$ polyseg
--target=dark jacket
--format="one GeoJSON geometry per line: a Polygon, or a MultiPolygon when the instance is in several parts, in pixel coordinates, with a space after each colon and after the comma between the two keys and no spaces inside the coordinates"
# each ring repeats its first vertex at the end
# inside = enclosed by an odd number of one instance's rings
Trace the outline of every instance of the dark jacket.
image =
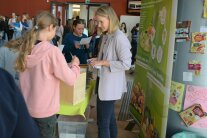
{"type": "Polygon", "coordinates": [[[73,33],[68,33],[64,38],[62,43],[64,44],[62,45],[65,45],[62,52],[64,55],[67,62],[71,62],[72,58],[72,55],[74,55],[78,57],[80,61],[80,64],[87,64],[88,54],[90,51],[89,49],[84,46],[86,45],[81,45],[81,48],[79,49],[75,48],[75,41],[80,42],[82,38],[86,38],[88,37],[84,34],[80,37],[73,35],[73,33]]]}
{"type": "Polygon", "coordinates": [[[0,86],[0,137],[3,138],[39,138],[39,131],[35,123],[29,114],[24,100],[21,94],[12,77],[9,73],[2,69],[0,69],[0,77],[1,81],[0,86]]]}

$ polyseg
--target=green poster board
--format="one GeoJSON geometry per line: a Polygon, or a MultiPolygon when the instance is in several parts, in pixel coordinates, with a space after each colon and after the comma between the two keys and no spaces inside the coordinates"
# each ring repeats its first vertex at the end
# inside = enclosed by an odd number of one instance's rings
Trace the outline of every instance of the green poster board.
{"type": "Polygon", "coordinates": [[[175,35],[177,7],[177,0],[142,0],[139,35],[137,56],[136,57],[135,77],[133,86],[132,91],[132,97],[130,107],[130,113],[138,122],[142,128],[142,132],[140,133],[140,137],[165,137],[166,130],[169,99],[171,79],[172,72],[173,56],[175,35]]]}
{"type": "Polygon", "coordinates": [[[140,27],[140,34],[138,51],[137,58],[142,62],[147,65],[149,65],[151,74],[158,80],[159,80],[162,85],[165,85],[166,81],[166,73],[168,62],[168,53],[169,47],[173,47],[173,45],[169,45],[170,28],[172,27],[171,24],[172,0],[143,0],[142,3],[143,12],[141,12],[140,27]],[[148,3],[152,3],[153,4],[148,4],[148,3]]]}

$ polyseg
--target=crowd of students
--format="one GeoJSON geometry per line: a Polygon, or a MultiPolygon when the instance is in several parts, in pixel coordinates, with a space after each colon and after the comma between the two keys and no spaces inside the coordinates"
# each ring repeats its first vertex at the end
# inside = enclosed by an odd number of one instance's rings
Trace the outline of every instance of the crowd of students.
{"type": "MultiPolygon", "coordinates": [[[[112,7],[108,6],[101,6],[95,13],[94,19],[87,23],[94,29],[89,29],[88,34],[92,39],[90,43],[85,45],[80,45],[80,39],[88,37],[84,34],[85,22],[81,19],[72,20],[72,25],[69,25],[70,19],[66,27],[62,27],[58,21],[50,12],[44,11],[35,16],[33,26],[22,34],[21,36],[8,41],[4,46],[0,48],[0,66],[10,72],[20,87],[23,98],[19,97],[23,105],[25,100],[26,106],[21,106],[25,112],[25,118],[21,118],[22,120],[27,120],[24,127],[30,124],[30,133],[36,133],[36,138],[52,138],[55,136],[57,119],[56,114],[59,110],[60,103],[59,98],[60,92],[59,87],[60,81],[62,81],[69,85],[73,85],[80,73],[80,69],[79,64],[89,64],[89,66],[100,66],[98,76],[97,109],[98,138],[117,138],[117,127],[114,110],[114,105],[116,101],[120,99],[123,93],[127,91],[126,86],[126,82],[125,71],[130,69],[131,65],[131,45],[125,34],[119,29],[120,25],[118,17],[112,7]],[[64,45],[64,48],[62,53],[54,44],[53,40],[57,34],[57,28],[63,28],[59,30],[59,38],[57,42],[64,45]],[[6,59],[9,53],[14,57],[10,59],[6,59]],[[64,33],[66,28],[68,33],[64,33]],[[37,131],[36,126],[38,127],[39,132],[37,131]],[[12,71],[8,69],[12,67],[12,71]],[[90,62],[87,62],[88,58],[90,62]]],[[[9,82],[5,79],[5,89],[0,89],[2,91],[7,91],[7,87],[12,87],[14,92],[19,91],[17,87],[9,84],[11,81],[11,76],[7,75],[5,72],[0,70],[0,76],[1,72],[10,78],[9,82]]],[[[13,133],[4,130],[0,130],[1,134],[7,138],[8,134],[5,133],[10,133],[10,136],[16,136],[16,131],[27,134],[28,132],[14,129],[13,133]]],[[[18,109],[13,104],[12,98],[10,96],[12,106],[11,110],[18,109]]],[[[18,110],[15,114],[19,114],[18,110]]],[[[0,106],[5,106],[2,103],[0,106]]],[[[18,123],[13,125],[19,125],[18,123]]],[[[5,118],[0,118],[0,120],[5,118]]]]}

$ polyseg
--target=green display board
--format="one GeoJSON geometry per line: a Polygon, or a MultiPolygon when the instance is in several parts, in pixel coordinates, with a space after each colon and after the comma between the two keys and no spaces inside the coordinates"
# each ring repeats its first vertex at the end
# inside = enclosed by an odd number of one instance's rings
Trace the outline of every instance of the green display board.
{"type": "Polygon", "coordinates": [[[177,8],[177,0],[142,0],[142,6],[140,21],[139,37],[138,42],[138,49],[136,59],[135,75],[134,82],[132,90],[132,97],[130,105],[130,113],[138,122],[142,128],[142,132],[140,133],[140,137],[158,137],[162,138],[165,137],[166,130],[169,99],[171,78],[172,72],[173,56],[175,35],[177,8]]]}

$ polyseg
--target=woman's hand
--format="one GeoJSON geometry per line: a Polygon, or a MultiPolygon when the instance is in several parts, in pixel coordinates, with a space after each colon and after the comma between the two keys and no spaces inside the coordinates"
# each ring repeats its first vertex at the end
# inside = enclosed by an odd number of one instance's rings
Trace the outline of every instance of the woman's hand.
{"type": "Polygon", "coordinates": [[[91,62],[90,61],[90,65],[94,67],[95,66],[102,66],[102,61],[95,60],[91,62]]]}
{"type": "Polygon", "coordinates": [[[97,61],[97,58],[90,58],[92,59],[88,59],[87,62],[89,64],[92,62],[97,61]]]}
{"type": "Polygon", "coordinates": [[[95,66],[105,66],[109,67],[110,66],[108,61],[106,60],[97,60],[97,58],[93,58],[88,60],[88,64],[94,67],[95,66]]]}

